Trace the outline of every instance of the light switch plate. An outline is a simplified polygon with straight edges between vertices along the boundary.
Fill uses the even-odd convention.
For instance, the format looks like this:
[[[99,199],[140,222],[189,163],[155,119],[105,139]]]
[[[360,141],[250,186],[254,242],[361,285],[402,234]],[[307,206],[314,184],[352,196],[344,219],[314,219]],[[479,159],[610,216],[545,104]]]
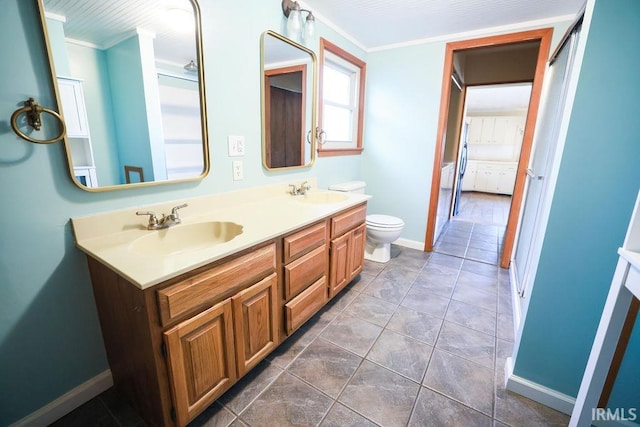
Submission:
[[[244,156],[245,152],[245,140],[244,136],[232,135],[228,135],[228,155],[232,157],[237,156]]]
[[[232,162],[233,174],[233,180],[236,181],[243,180],[243,162],[240,160],[235,160]]]

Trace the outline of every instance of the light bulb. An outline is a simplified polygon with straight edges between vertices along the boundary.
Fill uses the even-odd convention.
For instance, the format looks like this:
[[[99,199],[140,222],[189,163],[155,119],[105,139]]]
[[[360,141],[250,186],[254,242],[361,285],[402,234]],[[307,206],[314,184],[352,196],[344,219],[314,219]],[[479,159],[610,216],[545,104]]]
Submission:
[[[295,40],[293,41],[299,42],[302,28],[302,24],[301,13],[298,7],[290,10],[289,16],[287,22],[287,33],[290,39]]]
[[[315,34],[315,19],[311,12],[309,12],[308,16],[307,16],[304,28],[304,33],[303,37],[305,42],[308,42],[312,40]]]

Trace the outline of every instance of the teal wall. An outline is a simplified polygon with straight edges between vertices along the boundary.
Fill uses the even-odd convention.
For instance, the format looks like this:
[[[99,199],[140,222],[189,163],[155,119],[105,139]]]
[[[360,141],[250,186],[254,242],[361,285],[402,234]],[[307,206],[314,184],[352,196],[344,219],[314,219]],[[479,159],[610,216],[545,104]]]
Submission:
[[[18,138],[3,120],[0,133],[0,197],[12,214],[0,224],[0,389],[0,426],[28,415],[82,383],[108,369],[84,255],[74,247],[68,218],[103,212],[281,182],[296,182],[316,176],[320,186],[364,178],[373,197],[370,210],[401,216],[407,225],[404,237],[418,241],[424,240],[445,44],[437,42],[367,54],[318,21],[318,37],[323,36],[368,62],[364,155],[319,158],[311,169],[282,172],[264,171],[261,160],[260,67],[260,34],[268,28],[283,33],[284,23],[279,0],[250,0],[243,2],[200,2],[202,11],[207,110],[212,171],[203,181],[104,193],[88,193],[77,188],[69,177],[62,145],[32,145]],[[0,117],[6,118],[31,95],[45,106],[54,106],[47,62],[34,1],[4,0],[0,23],[0,56],[5,64],[20,64],[20,67],[0,67]],[[232,158],[227,156],[226,135],[245,135],[244,181],[232,181]],[[555,41],[563,34],[566,23],[555,27]],[[318,38],[308,45],[318,52]],[[240,25],[229,16],[243,17]],[[596,211],[586,216],[600,217],[601,211]]]
[[[76,187],[69,176],[63,145],[35,145],[18,138],[9,127],[8,118],[31,95],[47,108],[55,105],[35,1],[3,0],[0,18],[0,55],[4,64],[20,64],[0,67],[0,195],[8,215],[0,225],[0,425],[7,425],[30,414],[108,368],[84,255],[74,247],[69,218],[172,200],[179,201],[186,198],[281,182],[296,182],[316,176],[321,185],[361,178],[361,157],[320,158],[311,169],[286,172],[266,172],[261,167],[260,63],[260,33],[269,28],[282,33],[283,21],[279,0],[238,2],[201,2],[204,38],[211,172],[203,181],[105,193],[90,193]],[[242,181],[232,181],[232,158],[227,156],[227,135],[245,135],[247,154],[243,157],[246,178]],[[364,58],[363,52],[320,23],[318,33]],[[242,16],[242,25],[230,20],[228,16]],[[313,47],[317,52],[317,39]]]
[[[369,53],[367,61],[367,80],[363,177],[367,183],[367,193],[374,195],[369,204],[369,211],[397,216],[403,219],[405,228],[401,237],[424,245],[432,174],[446,42],[437,41],[417,45],[378,51]],[[553,26],[552,52],[571,22],[561,22]]]
[[[640,121],[637,116],[640,91],[637,76],[640,66],[640,3],[636,0],[599,0],[595,4],[590,30],[586,38],[586,47],[545,238],[514,369],[515,374],[570,396],[577,394],[617,261],[616,249],[622,245],[640,185],[640,140]],[[637,326],[609,406],[633,402],[636,408],[640,400],[639,332]]]
[[[114,108],[115,132],[117,141],[120,165],[120,183],[126,182],[124,175],[124,165],[142,167],[146,182],[155,180],[154,173],[151,144],[153,139],[147,116],[147,104],[145,99],[144,66],[142,61],[140,36],[135,35],[108,49],[106,54],[112,101],[119,108]]]

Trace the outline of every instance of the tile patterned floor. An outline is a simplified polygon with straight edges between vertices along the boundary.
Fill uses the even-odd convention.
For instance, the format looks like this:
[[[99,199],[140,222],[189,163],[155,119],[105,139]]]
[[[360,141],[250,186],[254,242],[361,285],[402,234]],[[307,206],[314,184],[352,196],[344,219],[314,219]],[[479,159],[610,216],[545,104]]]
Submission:
[[[500,226],[506,226],[510,208],[511,200],[511,196],[478,192],[463,192],[461,195],[459,211],[455,218],[461,220],[471,221],[477,223],[481,223]]]
[[[503,366],[513,347],[513,333],[508,272],[495,265],[500,229],[454,220],[448,227],[437,251],[431,254],[394,246],[394,253],[400,253],[387,264],[366,263],[363,273],[335,299],[193,422],[192,426],[526,426],[568,425],[568,416],[505,390],[503,383]],[[109,390],[57,422],[56,426],[115,425],[144,425],[131,408],[119,400],[113,390]]]

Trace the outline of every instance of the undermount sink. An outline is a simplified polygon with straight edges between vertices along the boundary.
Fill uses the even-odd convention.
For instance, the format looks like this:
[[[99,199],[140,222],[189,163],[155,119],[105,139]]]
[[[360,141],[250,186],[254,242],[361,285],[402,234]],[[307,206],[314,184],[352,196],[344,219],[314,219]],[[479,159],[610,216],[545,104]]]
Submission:
[[[150,231],[145,235],[136,239],[129,247],[129,251],[147,255],[167,255],[176,254],[182,252],[202,249],[230,241],[243,232],[243,226],[232,222],[209,221],[199,223],[180,225],[163,229]]]
[[[310,192],[300,196],[294,196],[296,201],[307,203],[316,204],[328,204],[341,202],[347,200],[348,196],[345,194],[335,192],[325,191],[323,192]]]

